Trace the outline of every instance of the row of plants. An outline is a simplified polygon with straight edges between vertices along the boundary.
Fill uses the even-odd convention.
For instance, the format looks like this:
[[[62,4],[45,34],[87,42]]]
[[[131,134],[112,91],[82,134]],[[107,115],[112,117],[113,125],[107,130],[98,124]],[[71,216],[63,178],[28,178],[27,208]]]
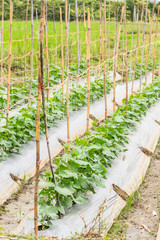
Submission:
[[[11,107],[13,105],[20,100],[26,98],[25,100],[19,103],[19,104],[23,104],[27,102],[28,102],[27,98],[29,95],[30,83],[28,80],[25,86],[25,84],[13,83],[15,84],[11,85],[10,94],[10,103]],[[51,65],[50,68],[49,75],[50,87],[52,87],[56,85],[61,83],[62,79],[62,71],[61,67],[55,65]],[[6,89],[4,86],[0,86],[0,109],[5,109],[7,105],[6,93]],[[76,77],[77,73],[77,65],[75,64],[71,64],[70,66],[70,70],[69,74]],[[83,58],[80,63],[80,68],[79,73],[82,74],[86,69],[86,62]],[[32,88],[32,94],[33,96],[37,94],[37,80],[33,79]],[[139,62],[138,61],[136,70],[135,79],[137,79],[140,77],[141,67],[141,62]],[[152,70],[152,63],[148,62],[147,68],[148,72]],[[142,75],[146,74],[145,73],[145,63],[146,62],[142,63]],[[45,85],[47,88],[47,84],[46,80],[47,78],[45,73]],[[66,69],[64,72],[64,78],[66,78]],[[113,66],[113,64],[112,60],[109,64],[109,65]],[[103,72],[103,69],[100,70]],[[131,75],[131,79],[132,81],[132,77]],[[94,74],[93,70],[92,73]]]
[[[74,143],[65,146],[65,148],[63,156],[57,157],[54,160],[53,164],[55,168],[55,174],[56,184],[53,183],[52,175],[50,171],[46,172],[41,175],[42,181],[40,185],[41,190],[39,194],[39,209],[40,219],[42,226],[49,226],[52,224],[51,220],[59,217],[60,212],[63,216],[67,208],[75,204],[82,204],[88,201],[88,192],[95,193],[96,186],[101,187],[105,187],[102,180],[106,178],[107,168],[111,167],[113,160],[117,157],[120,152],[124,152],[127,150],[126,145],[128,142],[128,132],[135,130],[135,124],[140,121],[143,115],[145,115],[148,108],[160,99],[160,83],[157,77],[155,77],[155,81],[136,95],[131,95],[128,102],[128,107],[125,103],[125,98],[123,101],[123,105],[116,110],[112,115],[112,118],[105,121],[98,126],[93,122],[94,129],[86,132],[86,136],[80,139],[77,138]],[[57,194],[59,200],[57,202]]]
[[[14,83],[15,84],[11,85],[10,92],[10,103],[11,107],[13,105],[20,100],[25,98],[29,97],[30,81],[27,81],[26,84]],[[62,79],[62,68],[56,65],[51,65],[49,71],[49,81],[50,87],[52,87],[61,83]],[[3,86],[0,86],[0,109],[5,109],[7,105],[6,90],[7,89]],[[76,76],[77,74],[77,65],[73,64],[71,65],[70,66],[70,70],[69,74],[73,76]],[[33,96],[37,94],[37,80],[33,79],[32,86],[32,94]],[[83,73],[86,69],[86,62],[82,59],[81,63],[80,64],[80,71],[79,69],[80,74]],[[44,77],[45,79],[45,85],[47,88],[47,80],[46,82],[47,77],[45,73]],[[19,104],[23,104],[29,100],[25,99],[24,101]],[[64,78],[66,78],[66,70],[64,70]]]
[[[11,117],[8,121],[8,126],[1,126],[0,129],[1,134],[0,135],[0,159],[2,160],[7,158],[11,153],[15,152],[19,152],[23,144],[34,139],[36,132],[36,111],[37,113],[36,105],[33,100],[30,107],[27,106],[21,109],[16,116]],[[66,115],[66,95],[62,93],[61,89],[54,91],[52,96],[46,104],[47,113],[46,111],[47,117],[48,127],[53,127],[55,120],[59,119],[63,119]],[[82,86],[80,85],[76,88],[73,84],[72,91],[70,91],[69,99],[70,105],[70,111],[74,111],[81,108],[87,104],[87,85]],[[97,100],[104,95],[103,79],[98,77],[95,81],[91,82],[91,96],[90,98],[91,102]],[[44,127],[43,112],[41,108],[41,125],[40,123],[41,132],[44,132]],[[107,92],[109,92],[112,86],[111,82],[107,79]],[[1,113],[1,119],[7,119]],[[63,99],[63,104],[62,102]]]

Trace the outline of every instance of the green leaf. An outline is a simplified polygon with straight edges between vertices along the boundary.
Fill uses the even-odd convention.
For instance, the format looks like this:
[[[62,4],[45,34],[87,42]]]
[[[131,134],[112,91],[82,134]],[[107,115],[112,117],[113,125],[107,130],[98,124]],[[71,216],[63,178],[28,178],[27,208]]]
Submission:
[[[72,196],[72,195],[75,191],[75,189],[70,186],[72,185],[68,185],[68,187],[64,187],[56,185],[55,187],[55,191],[62,195],[67,196]]]

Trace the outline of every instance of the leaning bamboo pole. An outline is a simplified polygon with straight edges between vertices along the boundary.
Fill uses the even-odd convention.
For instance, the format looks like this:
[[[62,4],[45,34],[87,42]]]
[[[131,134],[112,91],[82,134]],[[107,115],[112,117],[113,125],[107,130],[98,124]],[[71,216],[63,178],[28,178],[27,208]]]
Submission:
[[[107,45],[107,41],[106,26],[106,0],[104,0],[104,94],[105,110],[105,121],[107,118],[107,99],[106,84],[106,57]]]
[[[122,8],[121,17],[120,21],[119,28],[117,36],[116,46],[115,46],[114,61],[114,65],[113,80],[113,111],[115,111],[116,101],[116,73],[117,67],[118,55],[119,43],[121,30],[122,22],[124,11],[124,5]]]
[[[27,0],[26,16],[25,29],[25,51],[24,49],[25,57],[25,84],[26,86],[27,78],[27,58],[26,54],[27,52],[26,48],[27,42],[27,26],[28,16],[28,12],[29,0]]]
[[[153,57],[152,72],[152,83],[154,81],[154,77],[155,65],[156,52],[157,44],[158,28],[158,23],[160,8],[160,6],[158,6],[158,10],[156,24],[156,31],[154,43]]]
[[[133,49],[133,43],[134,29],[136,18],[136,7],[134,4],[133,22],[132,30],[131,43],[131,48],[130,61],[130,65],[129,76],[129,80],[131,80],[132,70],[132,63]]]
[[[87,11],[88,21],[87,19],[88,23],[88,32],[87,47],[87,122],[86,129],[89,130],[89,122],[90,106],[90,43],[91,35],[90,20],[90,14],[89,10]]]
[[[125,52],[124,60],[125,68],[125,74],[126,90],[126,105],[128,105],[128,71],[127,56],[127,31],[126,16],[126,1],[124,1],[124,28],[125,38],[125,42],[124,46],[125,44],[125,50],[124,48]]]
[[[78,7],[77,0],[75,0],[76,15],[76,21],[77,35],[77,73],[79,77],[80,60],[80,56],[79,47],[79,30],[78,15]],[[78,78],[76,78],[76,85],[78,85]]]
[[[84,24],[85,38],[85,42],[87,46],[87,37],[86,24],[85,10],[85,4],[84,0],[83,1],[83,10]]]
[[[3,83],[3,35],[4,21],[4,0],[2,0],[2,19],[1,34],[1,83]]]
[[[43,86],[42,87],[43,68],[43,46],[43,32],[45,16],[45,1],[43,0],[41,0],[41,10],[40,29],[39,50],[39,66],[38,83],[38,87],[37,106],[37,110],[36,129],[36,165],[35,184],[34,203],[34,224],[35,236],[38,236],[38,190],[39,176],[40,158],[40,117],[41,99],[41,90]]]
[[[69,114],[69,53],[68,38],[68,33],[69,35],[68,28],[68,24],[67,11],[67,7],[68,5],[67,0],[65,0],[65,23],[66,39],[66,65],[67,71],[66,92],[66,102],[67,118],[67,141],[69,144],[70,140],[70,129]]]
[[[139,89],[141,93],[142,87],[142,71],[143,59],[144,55],[145,43],[145,35],[147,20],[148,6],[148,0],[147,1],[146,9],[145,16],[145,20],[143,28],[143,38],[142,42],[143,40],[142,47],[142,51],[141,60],[141,64],[140,79],[140,84]]]
[[[54,0],[52,0],[52,4],[53,14],[53,20],[54,26],[55,40],[55,64],[57,64],[57,34],[55,20],[55,15],[54,4]]]
[[[48,50],[48,44],[47,29],[47,23],[45,19],[44,21],[44,25],[45,39],[45,48],[46,52],[45,50],[46,56],[46,66],[47,80],[47,102],[49,99],[49,65]]]
[[[9,53],[8,68],[8,72],[7,87],[7,107],[6,120],[6,124],[8,127],[9,114],[9,110],[10,94],[10,83],[11,67],[11,52],[12,36],[12,25],[13,9],[13,5],[12,0],[10,0],[10,25],[9,40]]]
[[[60,7],[60,21],[61,35],[61,57],[62,71],[62,92],[64,95],[64,59],[63,44],[63,30],[62,15],[62,10]],[[62,102],[63,103],[64,103],[63,99]]]
[[[28,107],[30,104],[31,95],[32,89],[33,75],[33,0],[31,0],[31,47],[30,62],[31,71],[30,84],[29,94]]]

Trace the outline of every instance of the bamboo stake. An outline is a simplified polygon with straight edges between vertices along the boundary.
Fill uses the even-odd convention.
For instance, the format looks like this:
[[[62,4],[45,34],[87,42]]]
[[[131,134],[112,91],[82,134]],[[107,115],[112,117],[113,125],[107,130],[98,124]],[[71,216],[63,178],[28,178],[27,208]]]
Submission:
[[[48,61],[49,63],[48,56],[48,45],[47,30],[47,25],[46,21],[44,21],[44,25],[45,37],[45,43],[46,57],[46,66],[47,80],[47,102],[49,99],[49,66]]]
[[[145,67],[145,84],[147,84],[147,72],[148,62],[148,58],[149,50],[147,47],[146,51],[147,50],[146,56]],[[151,23],[150,10],[148,10],[149,20],[149,24],[151,29]],[[150,39],[149,41],[150,37],[150,33],[149,32],[148,43],[149,45],[149,43]]]
[[[4,21],[4,0],[2,0],[2,19],[1,34],[1,60],[3,59],[3,35]],[[1,78],[1,83],[3,83],[3,61],[1,61]]]
[[[55,17],[54,4],[54,0],[52,0],[53,16],[54,29],[55,35],[55,64],[57,64],[57,35],[55,21]]]
[[[68,8],[68,17],[67,17],[68,26],[67,26],[67,34],[69,39],[70,3]],[[67,67],[67,49],[66,49],[66,55],[65,55],[65,68]],[[67,47],[66,47],[67,48]]]
[[[38,39],[38,43],[39,41],[39,30],[38,21],[38,17],[37,8],[36,10],[36,15],[37,27]]]
[[[157,43],[158,29],[158,22],[159,16],[160,6],[158,6],[158,10],[156,24],[156,32],[154,44],[153,60],[152,71],[152,83],[154,80],[154,74],[155,68],[154,70],[155,66],[155,62],[156,52]]]
[[[125,53],[124,40],[125,36],[124,35],[124,31],[125,25],[124,27],[125,23],[124,24],[125,20],[124,18],[126,17],[124,15],[123,20],[123,30],[122,43],[123,54],[122,59],[122,75],[121,84],[124,77],[124,72],[125,58]],[[125,3],[124,1],[124,5],[125,7]]]
[[[134,5],[133,21],[132,33],[131,42],[131,49],[130,62],[130,66],[129,79],[131,79],[132,69],[132,57],[133,53],[132,55],[133,45],[133,39],[134,29],[136,18],[136,6]]]
[[[151,52],[152,48],[152,43],[151,45],[152,41],[152,25],[154,16],[154,12],[156,3],[156,0],[154,0],[152,12],[151,23],[150,33],[149,44],[149,55],[152,56],[151,54],[152,50]]]
[[[87,46],[87,36],[86,25],[85,12],[85,4],[84,0],[83,1],[83,9],[84,19],[84,23],[85,37],[85,42]]]
[[[107,43],[106,28],[106,0],[104,0],[104,94],[105,110],[105,121],[107,118],[107,99],[106,84],[106,59]]]
[[[33,0],[31,0],[31,53],[30,57],[31,67],[31,75],[30,86],[29,95],[28,106],[30,105],[31,93],[32,89],[33,75]]]
[[[78,65],[77,66],[77,73],[79,77],[79,70],[80,64],[80,60],[79,45],[79,30],[78,15],[78,9],[77,0],[75,0],[76,15],[76,19],[77,33],[77,61]],[[76,78],[76,85],[78,85],[78,80],[80,79]]]
[[[34,203],[34,220],[35,236],[38,236],[38,192],[39,174],[40,156],[40,117],[41,99],[42,80],[43,74],[43,45],[43,32],[45,16],[45,1],[43,0],[41,0],[41,12],[40,27],[40,31],[39,50],[39,65],[38,84],[38,88],[37,107],[37,111],[36,130],[36,165],[35,184]]]
[[[113,111],[115,111],[116,103],[115,98],[116,100],[116,73],[117,67],[118,55],[119,43],[121,30],[122,22],[124,11],[124,5],[122,8],[120,23],[119,26],[119,30],[118,32],[116,44],[115,48],[114,61],[114,66],[113,81]]]
[[[90,20],[90,13],[88,9],[87,13],[88,17],[88,34],[87,49],[87,124],[86,129],[89,130],[89,122],[90,106],[90,40],[91,36],[89,35],[91,35]]]
[[[12,25],[13,9],[13,5],[12,0],[10,0],[10,26],[9,41],[9,54],[8,69],[8,73],[7,88],[7,107],[6,122],[6,126],[8,126],[9,114],[9,109],[10,93],[10,83],[11,67],[11,51],[12,35]]]
[[[143,43],[142,50],[141,61],[141,65],[140,80],[140,84],[139,89],[141,93],[142,88],[141,90],[142,84],[142,70],[143,58],[144,54],[145,40],[145,34],[147,19],[148,5],[148,0],[147,0],[147,4],[146,8],[145,19],[143,30]]]
[[[145,82],[147,85],[147,73],[148,59],[148,55],[151,54],[151,39],[152,29],[152,25],[154,13],[155,5],[156,1],[154,0],[154,2],[152,12],[152,16],[150,16],[150,10],[149,13],[149,20],[150,24],[149,37],[148,41],[149,47],[147,49],[146,59],[145,70]]]
[[[29,0],[27,0],[26,16],[25,31],[25,52],[24,50],[25,54],[25,84],[26,86],[27,76],[27,63],[26,50],[27,36],[27,28],[28,14],[28,10]]]
[[[60,7],[60,18],[61,32],[61,56],[62,70],[62,92],[64,95],[64,60],[63,45],[63,31],[62,16],[62,10]],[[63,99],[62,102],[63,103],[64,103]]]
[[[127,31],[126,16],[126,1],[124,1],[124,26],[125,30],[124,28],[125,34],[125,56],[124,60],[125,68],[125,75],[126,89],[126,105],[128,105],[128,72],[127,57]]]
[[[143,6],[141,16],[141,22],[139,27],[139,10],[138,8],[137,19],[137,43],[135,56],[135,60],[134,69],[132,83],[131,91],[133,94],[134,83],[136,71],[137,65],[138,52],[139,48],[140,37],[142,22],[144,11],[144,3],[143,1]]]
[[[69,122],[70,124],[69,119],[69,54],[68,39],[68,26],[67,11],[67,0],[65,0],[65,22],[66,38],[66,60],[67,76],[66,91],[66,102],[67,118],[67,141],[69,144],[70,140],[70,126]]]
[[[101,4],[102,6],[101,0],[100,1],[100,48],[99,59],[99,63],[98,76],[100,73],[100,66],[102,55],[102,34],[101,27],[102,23],[101,19],[102,21],[101,16]]]
[[[110,53],[110,17],[111,7],[110,0],[109,1],[109,17],[108,30],[109,31],[108,36],[108,58],[109,60],[111,56]]]
[[[81,53],[82,45],[83,40],[82,37],[83,33],[82,35],[83,24],[81,19],[81,31],[80,44],[80,51],[79,49],[80,53],[80,61],[82,58],[81,54],[82,55]]]

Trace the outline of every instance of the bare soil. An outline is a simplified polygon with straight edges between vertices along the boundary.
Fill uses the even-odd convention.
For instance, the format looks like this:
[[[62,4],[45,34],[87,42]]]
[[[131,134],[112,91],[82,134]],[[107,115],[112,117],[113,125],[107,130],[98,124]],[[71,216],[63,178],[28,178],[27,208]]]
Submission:
[[[0,207],[0,230],[2,226],[2,228],[1,232],[9,233],[13,233],[15,229],[22,220],[26,217],[27,217],[30,212],[33,211],[34,207],[34,187],[35,181],[34,183],[34,178],[31,178],[28,182],[22,185],[19,185],[19,190],[14,194],[1,206]],[[42,171],[49,171],[49,165],[48,163]]]

